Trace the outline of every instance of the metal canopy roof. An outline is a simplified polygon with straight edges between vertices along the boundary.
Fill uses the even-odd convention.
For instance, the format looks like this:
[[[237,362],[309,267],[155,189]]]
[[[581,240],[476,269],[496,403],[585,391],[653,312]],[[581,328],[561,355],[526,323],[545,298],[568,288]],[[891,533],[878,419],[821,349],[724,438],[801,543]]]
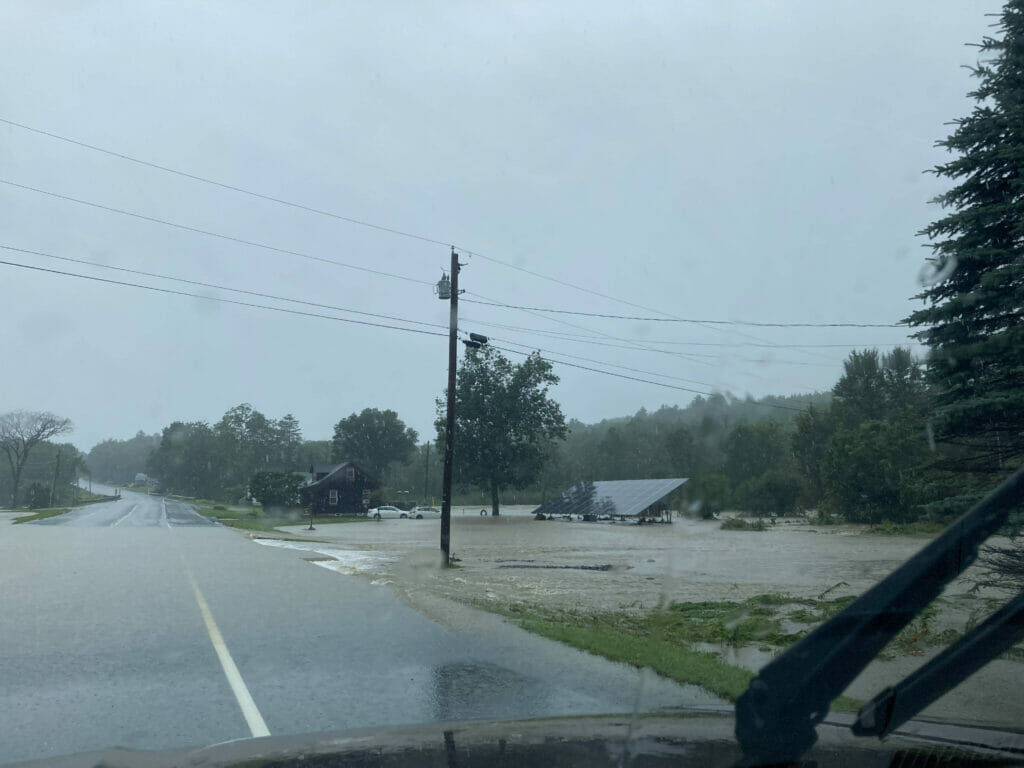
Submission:
[[[595,515],[634,516],[660,501],[685,483],[687,478],[599,481],[580,483],[562,493],[560,497],[549,501],[539,507],[535,512],[547,515]]]

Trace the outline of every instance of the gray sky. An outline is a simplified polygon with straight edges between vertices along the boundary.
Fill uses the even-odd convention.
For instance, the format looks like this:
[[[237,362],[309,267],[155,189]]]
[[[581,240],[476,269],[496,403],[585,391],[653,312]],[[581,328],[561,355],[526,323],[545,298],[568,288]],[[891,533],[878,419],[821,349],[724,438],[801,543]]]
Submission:
[[[0,123],[0,179],[288,251],[403,276],[399,279],[187,231],[0,184],[0,245],[438,325],[425,326],[265,300],[1,249],[2,261],[441,333],[432,336],[216,303],[0,265],[2,295],[0,409],[50,410],[75,420],[74,442],[84,450],[103,438],[157,431],[174,419],[215,421],[230,406],[246,401],[272,418],[293,412],[308,439],[327,439],[336,420],[365,407],[392,408],[424,437],[432,435],[434,401],[445,385],[448,307],[431,294],[453,244],[475,252],[461,274],[464,298],[595,313],[777,322],[896,322],[911,311],[925,252],[916,232],[939,214],[927,201],[945,186],[923,172],[945,157],[934,145],[970,107],[966,70],[1000,3],[957,0],[598,3],[30,2],[0,4],[1,118],[275,197],[435,239],[442,245],[390,234],[203,184]],[[883,345],[906,341],[905,328],[756,328],[529,314],[523,311],[463,302],[459,326],[581,365],[697,390],[759,396],[830,388],[849,348],[792,345]],[[558,365],[556,396],[567,416],[589,421],[690,401],[692,393]],[[621,300],[604,298],[512,269],[508,264]]]

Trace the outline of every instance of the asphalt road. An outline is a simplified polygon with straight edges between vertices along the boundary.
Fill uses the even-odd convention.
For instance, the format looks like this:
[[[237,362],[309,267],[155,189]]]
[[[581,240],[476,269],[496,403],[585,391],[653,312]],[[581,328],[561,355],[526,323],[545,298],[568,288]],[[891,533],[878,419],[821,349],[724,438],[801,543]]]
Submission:
[[[143,494],[123,491],[121,500],[96,504],[74,509],[63,515],[37,521],[32,525],[44,525],[86,528],[109,527],[148,527],[213,526],[217,524],[198,514],[186,503]]]
[[[468,719],[498,719],[647,710],[707,703],[706,695],[525,633],[490,615],[470,612],[452,626],[440,626],[400,602],[387,587],[318,567],[293,550],[259,546],[236,531],[208,523],[183,505],[125,492],[123,500],[82,509],[43,524],[8,525],[10,514],[0,524],[0,703],[0,764],[121,746],[148,750],[204,745],[269,733],[275,735]]]

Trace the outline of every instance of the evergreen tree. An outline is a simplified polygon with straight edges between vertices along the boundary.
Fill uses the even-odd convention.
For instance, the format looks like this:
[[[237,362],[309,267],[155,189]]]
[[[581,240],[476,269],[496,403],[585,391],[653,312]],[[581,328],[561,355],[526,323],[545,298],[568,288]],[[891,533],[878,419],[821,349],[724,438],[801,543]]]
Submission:
[[[996,37],[985,37],[980,46],[980,62],[972,71],[979,84],[968,96],[976,102],[970,115],[956,121],[953,133],[939,144],[956,157],[932,171],[956,184],[935,200],[950,212],[921,232],[931,240],[933,276],[919,297],[927,305],[907,318],[911,325],[923,327],[916,336],[931,348],[929,371],[937,404],[935,430],[942,447],[935,472],[943,479],[967,469],[973,477],[959,476],[959,495],[946,500],[946,513],[958,512],[1021,463],[1024,449],[1024,249],[1024,0],[1009,0],[1001,13]],[[981,583],[1001,585],[1024,584],[1024,550],[1018,537],[1012,546],[989,550],[989,570]]]
[[[927,369],[936,394],[936,436],[952,448],[946,456],[959,467],[985,474],[987,483],[1020,463],[1024,444],[1024,178],[1024,0],[1008,1],[997,26],[1002,37],[986,37],[980,45],[980,63],[971,71],[980,84],[968,95],[976,102],[970,115],[956,121],[953,133],[939,144],[956,157],[932,170],[937,175],[954,181],[954,187],[934,200],[949,212],[922,231],[931,240],[933,276],[919,297],[927,305],[909,316],[909,324],[923,328],[915,335],[932,349]]]

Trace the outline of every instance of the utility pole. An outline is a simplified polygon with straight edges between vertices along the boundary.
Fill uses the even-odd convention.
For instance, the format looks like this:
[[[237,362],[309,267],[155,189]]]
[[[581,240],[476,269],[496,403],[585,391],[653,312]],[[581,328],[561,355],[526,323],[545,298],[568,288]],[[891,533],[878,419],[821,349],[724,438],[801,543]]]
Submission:
[[[455,427],[455,407],[457,351],[458,279],[460,267],[455,249],[451,248],[449,357],[443,479],[441,530],[441,549],[443,553],[445,566],[450,564],[451,490],[452,482],[454,437]],[[439,298],[444,298],[442,285],[445,281],[438,284]]]
[[[430,441],[428,440],[425,445],[425,456],[424,477],[423,496],[422,494],[423,503],[426,504],[428,499],[429,477]]]
[[[48,506],[52,509],[56,487],[60,469],[62,447],[58,447],[53,477],[48,502]]]

